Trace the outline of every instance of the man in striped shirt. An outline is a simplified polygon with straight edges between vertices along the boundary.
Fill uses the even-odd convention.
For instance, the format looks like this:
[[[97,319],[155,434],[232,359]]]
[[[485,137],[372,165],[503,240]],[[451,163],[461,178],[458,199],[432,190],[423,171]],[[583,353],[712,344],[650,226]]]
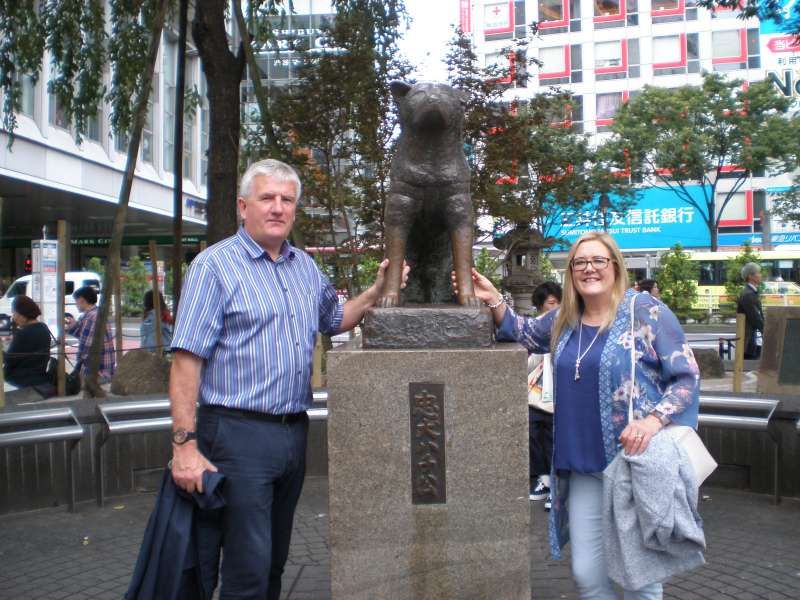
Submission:
[[[252,164],[242,177],[238,207],[244,224],[235,235],[214,245],[193,259],[180,302],[172,345],[174,352],[169,391],[173,418],[173,477],[176,484],[188,492],[202,489],[202,472],[219,470],[227,476],[223,491],[227,503],[220,518],[201,514],[199,539],[221,534],[223,553],[221,598],[279,599],[282,573],[288,555],[293,517],[304,479],[308,420],[305,412],[311,403],[310,379],[313,348],[318,330],[329,335],[351,329],[381,296],[388,259],[381,263],[374,286],[342,305],[333,286],[308,255],[288,244],[302,187],[294,168],[273,159]],[[218,556],[218,548],[200,548],[208,561]]]

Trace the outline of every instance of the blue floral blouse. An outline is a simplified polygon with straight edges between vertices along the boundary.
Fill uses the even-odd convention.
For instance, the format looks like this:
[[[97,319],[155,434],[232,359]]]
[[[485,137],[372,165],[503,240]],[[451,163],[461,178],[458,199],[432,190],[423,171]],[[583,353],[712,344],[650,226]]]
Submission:
[[[628,400],[631,388],[630,373],[630,346],[635,343],[636,361],[633,394],[634,418],[644,418],[655,409],[669,416],[674,423],[696,427],[699,401],[699,369],[678,320],[667,306],[648,294],[638,294],[635,301],[634,340],[631,339],[631,298],[638,293],[629,289],[619,306],[601,355],[598,390],[603,441],[607,464],[611,462],[621,448],[619,437],[628,420]],[[517,315],[508,308],[497,332],[497,340],[518,341],[532,353],[550,352],[552,328],[558,311],[553,310],[538,318]],[[557,478],[553,472],[551,486],[553,503],[550,518],[551,550],[555,558],[560,558],[560,550],[569,540],[567,510],[568,478]],[[573,330],[567,325],[553,348],[553,360],[555,364]],[[558,403],[559,394],[570,391],[554,388],[554,400]]]

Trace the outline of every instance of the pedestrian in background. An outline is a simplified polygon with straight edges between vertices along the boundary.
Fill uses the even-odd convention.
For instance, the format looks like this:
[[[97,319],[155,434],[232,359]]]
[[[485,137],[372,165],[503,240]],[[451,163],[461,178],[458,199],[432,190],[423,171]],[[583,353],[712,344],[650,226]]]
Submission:
[[[162,346],[157,349],[156,322],[153,299],[154,297],[152,290],[148,290],[145,294],[143,300],[144,307],[143,318],[140,328],[141,347],[152,352],[162,352],[166,348],[170,348],[172,339],[173,329],[173,319],[160,291],[159,294],[159,301],[161,317],[161,336]]]
[[[529,446],[530,478],[530,488],[529,499],[535,501],[544,500],[544,510],[551,510],[550,486],[551,463],[553,448],[553,376],[551,358],[549,353],[544,354],[530,353],[528,359]],[[559,306],[562,298],[562,289],[560,284],[548,281],[537,286],[532,295],[532,303],[540,317]]]
[[[698,410],[699,370],[679,322],[667,306],[651,297],[628,289],[628,277],[621,251],[609,234],[592,232],[580,236],[570,248],[561,307],[536,319],[517,314],[505,305],[492,283],[473,269],[472,274],[476,296],[491,307],[499,340],[516,340],[532,352],[553,354],[554,376],[554,449],[551,485],[552,505],[550,516],[551,548],[554,558],[560,558],[562,547],[569,541],[571,546],[572,572],[581,598],[609,600],[617,598],[607,567],[603,531],[611,516],[603,511],[603,471],[620,451],[633,458],[645,452],[653,436],[670,422],[696,427]],[[660,577],[636,589],[624,589],[625,600],[660,600],[664,594]],[[636,350],[635,383],[631,379],[631,349]],[[658,535],[668,538],[672,533],[666,520]],[[632,402],[634,419],[628,421],[628,402]],[[632,319],[636,329],[633,340],[630,333]]]
[[[8,383],[19,388],[44,385],[48,383],[47,367],[50,356],[50,342],[51,338],[48,326],[44,323],[38,321],[41,311],[37,304],[30,297],[23,295],[16,295],[12,303],[12,321],[16,325],[11,342],[4,354],[4,377]]]
[[[737,301],[737,313],[745,314],[744,359],[756,359],[760,358],[763,337],[764,319],[762,305],[759,294],[759,288],[761,281],[761,267],[755,263],[746,263],[741,270],[741,276],[745,283],[744,288]]]
[[[66,332],[78,339],[77,363],[75,368],[84,378],[88,373],[88,366],[90,350],[94,337],[95,326],[98,313],[97,303],[98,299],[96,290],[89,286],[84,286],[73,292],[77,310],[82,314],[78,320],[69,315],[65,317]],[[103,383],[110,382],[115,370],[115,353],[113,335],[107,322],[103,345],[100,355],[100,362],[98,374],[98,382]]]
[[[655,298],[661,300],[660,291],[657,284],[656,280],[650,279],[646,279],[639,281],[639,291],[648,293]]]

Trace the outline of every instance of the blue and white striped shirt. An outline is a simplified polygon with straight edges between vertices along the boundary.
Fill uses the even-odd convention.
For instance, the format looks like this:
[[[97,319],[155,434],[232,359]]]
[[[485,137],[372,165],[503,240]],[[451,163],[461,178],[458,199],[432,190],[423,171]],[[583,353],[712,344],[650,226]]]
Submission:
[[[305,411],[311,404],[310,380],[313,350],[317,332],[331,334],[338,331],[344,314],[335,289],[309,255],[284,242],[279,258],[275,262],[241,227],[237,234],[212,246],[197,256],[192,262],[181,298],[171,348],[186,350],[204,359],[199,396],[199,403],[273,414],[287,414]]]

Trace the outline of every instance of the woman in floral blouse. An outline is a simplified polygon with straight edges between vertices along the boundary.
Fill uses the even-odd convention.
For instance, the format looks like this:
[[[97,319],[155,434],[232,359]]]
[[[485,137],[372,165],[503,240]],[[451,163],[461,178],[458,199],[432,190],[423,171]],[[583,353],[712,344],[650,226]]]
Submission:
[[[552,491],[553,509],[550,515],[550,532],[553,555],[559,559],[561,548],[570,540],[573,575],[582,598],[617,598],[605,567],[602,533],[602,472],[622,448],[630,455],[644,452],[651,438],[669,422],[697,427],[699,371],[680,324],[668,307],[648,294],[638,294],[631,316],[631,298],[637,292],[628,289],[628,278],[622,254],[613,239],[605,233],[593,232],[582,235],[570,248],[561,307],[536,319],[515,314],[488,280],[472,269],[476,295],[491,308],[498,330],[497,338],[519,342],[532,352],[553,354],[555,407]],[[663,598],[660,582],[635,591],[625,590],[625,600]],[[633,388],[634,420],[628,423],[627,407],[631,391],[630,356],[632,343],[636,352],[635,384]],[[634,321],[635,339],[631,340],[631,317]]]

